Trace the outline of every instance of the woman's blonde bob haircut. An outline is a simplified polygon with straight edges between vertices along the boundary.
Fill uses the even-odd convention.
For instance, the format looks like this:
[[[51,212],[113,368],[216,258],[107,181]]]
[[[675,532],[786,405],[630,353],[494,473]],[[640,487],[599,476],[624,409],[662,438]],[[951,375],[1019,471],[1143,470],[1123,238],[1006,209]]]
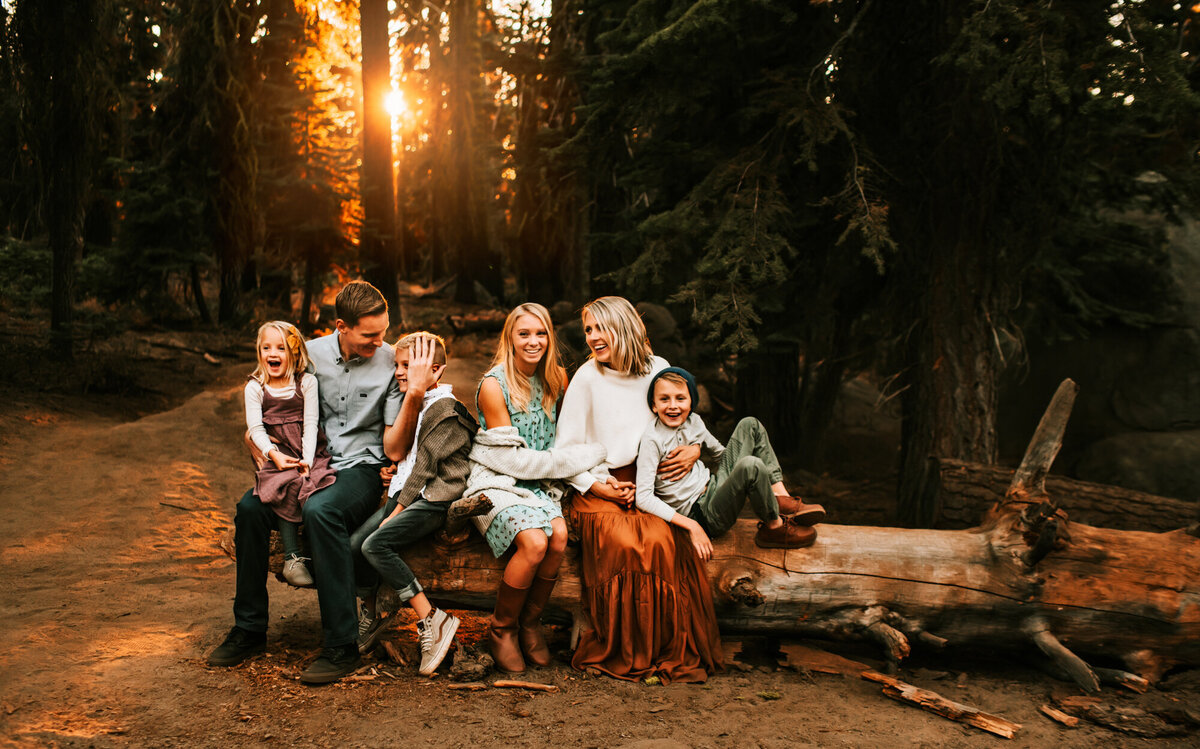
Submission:
[[[520,412],[529,412],[531,392],[529,378],[517,368],[513,337],[519,318],[526,315],[536,318],[544,327],[547,333],[547,345],[534,373],[542,383],[541,407],[547,416],[552,416],[552,411],[564,389],[567,374],[561,363],[552,321],[549,312],[543,305],[529,302],[521,304],[514,308],[506,318],[492,363],[492,367],[501,366],[508,386],[511,406]]]
[[[251,377],[261,385],[266,386],[268,377],[260,351],[267,329],[275,329],[280,333],[286,344],[288,355],[288,362],[294,383],[299,384],[300,375],[308,369],[309,359],[304,341],[298,329],[290,323],[285,321],[270,321],[261,325],[257,333],[255,347],[257,365]]]
[[[590,313],[596,325],[607,334],[609,345],[612,353],[609,365],[616,372],[640,377],[650,373],[653,352],[648,340],[645,326],[640,316],[630,302],[623,297],[605,296],[590,302],[581,310],[581,317]],[[600,367],[602,374],[605,367]]]

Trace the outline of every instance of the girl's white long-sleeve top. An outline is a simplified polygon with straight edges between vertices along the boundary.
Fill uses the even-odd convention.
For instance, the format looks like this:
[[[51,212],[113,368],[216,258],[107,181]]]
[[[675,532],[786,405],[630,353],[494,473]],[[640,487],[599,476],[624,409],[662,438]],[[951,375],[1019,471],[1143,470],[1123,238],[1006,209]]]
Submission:
[[[316,377],[305,372],[301,377],[300,390],[304,398],[304,407],[301,460],[311,467],[314,461],[317,439],[320,404]],[[262,422],[262,406],[264,394],[264,386],[252,379],[247,382],[244,392],[246,422],[251,440],[264,456],[274,447]],[[284,399],[294,397],[296,388],[294,384],[280,388],[266,388],[272,396]]]
[[[603,464],[570,478],[569,482],[577,491],[586,492],[595,483],[605,481],[609,476],[609,469],[634,463],[642,434],[655,417],[648,406],[647,391],[653,375],[670,365],[662,357],[652,356],[650,372],[640,377],[618,373],[590,359],[582,365],[568,386],[558,420],[555,447],[588,444],[602,444],[608,455]]]

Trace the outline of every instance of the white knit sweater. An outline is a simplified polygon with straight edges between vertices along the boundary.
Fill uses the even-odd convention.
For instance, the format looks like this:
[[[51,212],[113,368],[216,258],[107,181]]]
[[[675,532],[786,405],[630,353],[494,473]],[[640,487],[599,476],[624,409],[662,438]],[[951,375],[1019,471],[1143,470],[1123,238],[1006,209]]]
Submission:
[[[541,506],[543,501],[530,490],[516,486],[517,480],[543,480],[543,489],[555,502],[562,496],[562,490],[557,481],[595,467],[605,460],[605,449],[597,444],[576,445],[568,448],[557,447],[539,451],[527,448],[516,427],[504,426],[477,431],[470,454],[471,470],[464,498],[486,493],[494,508],[487,514],[471,518],[473,523],[483,535],[500,510],[517,505]]]
[[[601,466],[572,476],[568,482],[580,492],[586,492],[594,483],[605,481],[610,474],[608,469],[632,464],[636,458],[642,434],[655,418],[648,405],[647,391],[654,374],[670,365],[661,357],[653,356],[649,373],[640,377],[621,374],[601,366],[592,358],[581,366],[567,389],[557,424],[556,447],[599,443],[607,450],[607,458]]]

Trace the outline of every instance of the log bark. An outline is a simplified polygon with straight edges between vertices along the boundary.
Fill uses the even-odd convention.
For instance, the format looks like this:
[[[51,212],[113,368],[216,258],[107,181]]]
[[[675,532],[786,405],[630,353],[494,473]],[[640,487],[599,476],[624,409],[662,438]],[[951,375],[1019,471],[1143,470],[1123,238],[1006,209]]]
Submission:
[[[1129,670],[1155,680],[1156,672],[1175,664],[1200,665],[1200,541],[1179,531],[1164,534],[1107,530],[1070,523],[1071,545],[1051,553],[1032,571],[1020,558],[1027,546],[1016,508],[994,518],[989,526],[968,531],[949,531],[822,525],[814,547],[791,551],[762,549],[754,545],[755,523],[745,519],[717,541],[709,570],[722,631],[842,639],[869,639],[886,645],[884,655],[898,661],[907,654],[904,645],[924,645],[923,633],[948,640],[954,646],[1008,647],[1032,651],[1037,645],[1022,623],[1040,616],[1058,641],[1076,653],[1125,659]],[[476,534],[467,543],[452,547],[426,542],[405,555],[430,596],[445,605],[490,610],[503,568]],[[577,611],[581,598],[577,550],[570,548],[550,604]],[[754,608],[731,598],[727,579],[749,578],[764,602]]]
[[[1045,483],[1046,494],[1056,500],[1057,504],[1067,510],[1071,520],[1103,528],[1160,532],[1184,528],[1195,521],[1200,502],[1157,496],[1109,485],[1097,484],[1049,474]],[[937,528],[956,529],[974,527],[988,509],[1003,500],[1015,473],[1012,468],[942,458],[937,460],[934,491],[938,508]]]

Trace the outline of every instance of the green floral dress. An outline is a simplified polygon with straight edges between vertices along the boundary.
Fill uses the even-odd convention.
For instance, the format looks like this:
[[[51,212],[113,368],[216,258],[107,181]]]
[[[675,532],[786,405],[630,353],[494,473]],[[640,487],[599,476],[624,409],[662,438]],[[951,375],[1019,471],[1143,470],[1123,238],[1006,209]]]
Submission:
[[[497,513],[484,536],[497,559],[506,552],[519,532],[540,527],[549,538],[553,532],[551,524],[553,519],[562,517],[561,505],[547,495],[536,480],[520,480],[517,485],[533,492],[542,503],[538,506],[518,505],[506,508]],[[553,447],[556,431],[557,403],[553,406],[549,415],[540,406],[544,388],[536,374],[530,378],[529,411],[516,411],[511,403],[509,388],[502,366],[496,366],[486,373],[480,383],[480,389],[485,378],[494,377],[501,387],[511,422],[530,449],[545,450]],[[479,392],[477,388],[476,402],[481,428],[489,428],[478,402]]]

